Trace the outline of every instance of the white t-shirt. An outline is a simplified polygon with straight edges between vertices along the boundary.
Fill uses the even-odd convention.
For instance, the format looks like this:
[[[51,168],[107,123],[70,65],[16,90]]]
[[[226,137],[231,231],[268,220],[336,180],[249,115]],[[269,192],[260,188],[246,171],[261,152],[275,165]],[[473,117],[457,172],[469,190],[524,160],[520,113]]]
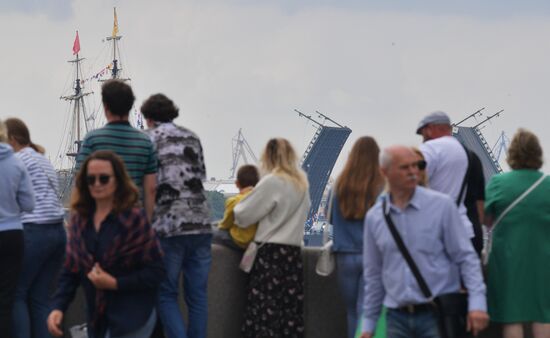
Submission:
[[[451,136],[444,136],[439,138],[427,141],[419,147],[427,163],[427,172],[429,183],[429,188],[447,194],[456,202],[468,167],[468,158],[466,152],[463,147],[457,139]],[[467,215],[467,210],[464,204],[464,199],[466,192],[465,190],[459,208],[459,212],[469,237],[474,237],[473,227]]]

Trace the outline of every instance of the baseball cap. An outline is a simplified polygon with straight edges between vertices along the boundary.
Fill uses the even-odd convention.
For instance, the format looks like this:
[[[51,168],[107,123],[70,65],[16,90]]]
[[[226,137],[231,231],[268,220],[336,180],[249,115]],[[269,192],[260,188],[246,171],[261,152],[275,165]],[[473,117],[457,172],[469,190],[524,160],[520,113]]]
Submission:
[[[449,116],[444,112],[440,111],[436,111],[429,114],[422,119],[419,123],[416,132],[416,134],[421,134],[421,130],[425,127],[430,124],[443,124],[450,125],[451,123]]]

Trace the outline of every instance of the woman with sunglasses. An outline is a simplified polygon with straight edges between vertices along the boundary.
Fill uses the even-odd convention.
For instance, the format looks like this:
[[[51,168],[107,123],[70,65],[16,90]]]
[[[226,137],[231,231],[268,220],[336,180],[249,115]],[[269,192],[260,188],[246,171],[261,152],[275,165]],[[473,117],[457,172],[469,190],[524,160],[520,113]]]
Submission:
[[[4,124],[0,119],[0,336],[9,338],[13,337],[12,322],[12,315],[14,300],[14,296],[22,265],[24,250],[24,241],[23,228],[20,216],[21,212],[31,212],[35,205],[34,194],[30,178],[22,161],[15,156],[12,147],[7,143],[7,131]]]
[[[384,180],[380,173],[378,157],[380,150],[374,138],[367,136],[359,138],[354,144],[343,170],[337,179],[329,198],[331,207],[329,223],[333,225],[333,250],[335,254],[340,291],[344,299],[347,311],[348,337],[353,338],[355,333],[362,310],[364,284],[363,279],[363,264],[362,260],[363,246],[363,226],[365,214],[375,203],[384,186]]]
[[[138,207],[138,191],[128,175],[121,159],[111,151],[96,151],[85,160],[77,176],[72,198],[72,213],[68,233],[68,242],[65,262],[53,303],[53,309],[48,318],[48,329],[53,336],[62,336],[61,326],[64,314],[73,298],[79,284],[83,287],[87,304],[88,337],[95,338],[149,337],[154,327],[156,314],[154,310],[157,288],[164,275],[164,270],[159,243],[153,230],[147,220],[144,210]]]
[[[426,187],[428,187],[428,179],[426,171],[427,162],[425,160],[424,156],[421,151],[417,148],[413,147],[411,148],[416,155],[418,160],[417,165],[417,166],[419,170],[418,179],[417,181],[419,186]]]
[[[15,295],[14,316],[14,331],[16,338],[49,337],[46,321],[50,310],[49,305],[52,284],[63,262],[66,240],[65,230],[63,226],[64,211],[58,196],[58,180],[57,175],[51,163],[44,155],[44,149],[31,141],[29,129],[22,120],[15,118],[9,118],[5,122],[7,128],[8,142],[16,152],[16,156],[23,162],[30,176],[35,196],[36,204],[33,212],[24,212],[21,216],[24,232],[24,254],[22,270]]]

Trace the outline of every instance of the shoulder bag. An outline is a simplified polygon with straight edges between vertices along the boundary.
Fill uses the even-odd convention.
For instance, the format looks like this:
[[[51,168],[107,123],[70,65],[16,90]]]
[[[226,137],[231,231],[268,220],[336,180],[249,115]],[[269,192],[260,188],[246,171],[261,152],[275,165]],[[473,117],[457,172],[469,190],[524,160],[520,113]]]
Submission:
[[[533,191],[537,187],[540,185],[547,176],[543,174],[540,178],[536,181],[525,191],[512,202],[499,216],[495,221],[491,227],[491,229],[488,234],[488,239],[487,244],[484,248],[482,252],[482,260],[484,265],[487,265],[492,247],[492,236],[497,226],[500,222],[506,215],[510,211]]]
[[[471,160],[470,156],[470,151],[464,144],[460,143],[464,149],[466,153],[467,157],[467,167],[465,175],[462,182],[460,191],[456,201],[455,201],[457,206],[460,207],[460,203],[461,204],[466,191],[467,182],[470,175],[471,170],[471,166],[470,164]]]
[[[262,243],[259,244],[254,241],[250,242],[241,259],[239,266],[240,269],[247,273],[250,273],[254,263],[258,250],[270,240],[274,236],[278,229],[279,228],[274,228],[265,239]],[[283,225],[297,212],[306,196],[307,196],[308,191],[307,188],[301,200],[297,205],[293,212],[288,214],[285,220],[280,224]]]
[[[316,273],[321,276],[329,276],[334,271],[335,265],[335,260],[333,250],[332,252],[333,241],[329,239],[329,228],[331,227],[333,202],[334,199],[333,194],[336,191],[332,191],[329,197],[327,213],[327,225],[323,232],[323,245],[320,250],[320,254],[317,261],[316,266]]]
[[[443,338],[456,338],[469,337],[467,330],[467,314],[468,310],[467,303],[467,293],[458,292],[445,294],[434,297],[433,296],[427,284],[421,274],[416,264],[405,245],[390,216],[389,211],[386,213],[386,199],[384,199],[382,209],[383,214],[389,229],[400,251],[416,279],[423,294],[433,304],[435,312],[437,316],[440,333]]]

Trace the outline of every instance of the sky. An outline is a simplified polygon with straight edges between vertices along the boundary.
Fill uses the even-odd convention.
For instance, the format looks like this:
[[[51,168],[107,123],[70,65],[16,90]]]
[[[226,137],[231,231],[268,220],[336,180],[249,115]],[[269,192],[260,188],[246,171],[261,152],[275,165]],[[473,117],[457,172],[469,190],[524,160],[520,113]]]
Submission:
[[[196,132],[203,141],[208,177],[229,178],[232,158],[231,142],[240,128],[258,157],[270,137],[285,137],[291,141],[299,153],[303,153],[315,131],[315,126],[295,113],[295,108],[316,118],[316,110],[351,128],[352,133],[338,160],[334,174],[340,170],[354,141],[362,135],[373,135],[382,147],[394,144],[418,145],[422,140],[414,132],[419,120],[430,111],[443,110],[456,122],[484,106],[485,115],[468,121],[463,126],[474,125],[488,115],[504,109],[500,117],[485,124],[482,131],[492,147],[503,130],[511,138],[519,126],[530,129],[539,136],[544,149],[550,152],[550,135],[547,131],[550,66],[550,2],[537,0],[515,1],[508,0],[472,1],[400,0],[396,1],[314,0],[161,0],[153,2],[142,0],[26,0],[14,1],[0,0],[0,36],[4,45],[0,66],[1,83],[0,118],[20,117],[29,125],[33,141],[46,147],[50,159],[55,163],[67,119],[67,103],[59,97],[70,93],[72,47],[76,30],[79,30],[84,77],[93,75],[110,62],[105,37],[112,33],[113,7],[117,8],[123,67],[135,92],[137,110],[149,95],[160,92],[170,97],[181,109],[176,122]],[[88,97],[91,111],[99,109],[99,90],[89,87],[96,92]]]

